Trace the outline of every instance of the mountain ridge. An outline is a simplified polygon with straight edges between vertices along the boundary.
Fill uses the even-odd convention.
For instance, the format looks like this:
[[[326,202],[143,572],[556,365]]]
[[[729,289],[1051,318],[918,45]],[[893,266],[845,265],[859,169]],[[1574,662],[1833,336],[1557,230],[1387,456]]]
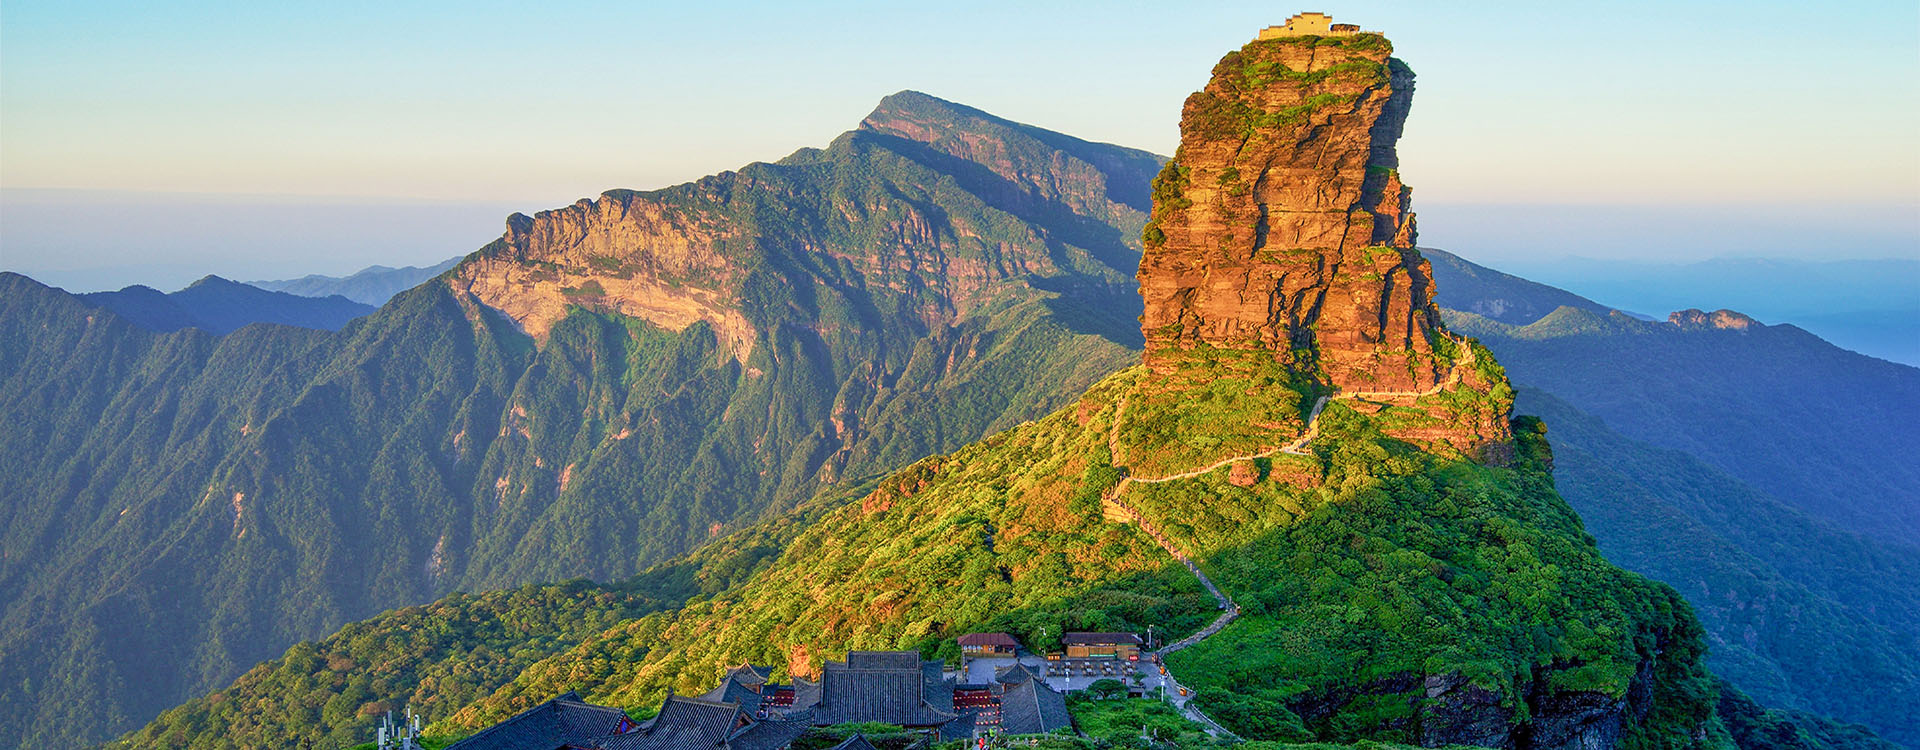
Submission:
[[[325,297],[338,295],[360,303],[377,307],[384,304],[395,295],[444,272],[458,263],[463,256],[457,256],[429,266],[390,267],[381,265],[370,266],[341,277],[310,274],[294,279],[267,280],[244,282],[259,288],[310,297]]]
[[[130,286],[117,291],[88,293],[77,296],[95,306],[109,310],[137,325],[156,332],[167,332],[192,326],[221,336],[252,323],[270,323],[333,331],[338,330],[349,322],[372,312],[376,308],[338,296],[311,297],[263,289],[209,274],[176,292],[166,293],[141,285]]]
[[[23,708],[0,721],[0,739],[92,737],[133,728],[168,706],[217,687],[291,644],[399,605],[429,602],[454,589],[485,590],[578,577],[623,578],[764,517],[778,516],[835,483],[879,473],[1045,412],[1126,361],[1130,302],[1113,284],[1127,275],[1106,263],[1135,260],[1144,214],[1106,200],[1103,182],[1146,184],[1158,160],[1112,147],[1114,174],[1063,155],[1058,192],[1038,194],[994,176],[943,174],[957,159],[909,159],[900,142],[869,134],[786,166],[754,165],[732,183],[731,202],[699,205],[757,223],[784,216],[791,224],[764,228],[787,241],[736,247],[748,285],[721,290],[756,325],[744,353],[705,320],[672,330],[586,302],[565,308],[539,341],[521,332],[522,323],[443,282],[414,287],[336,333],[254,325],[219,338],[194,330],[155,335],[24,279],[0,312],[0,329],[15,349],[0,368],[6,436],[7,529],[0,573],[8,594],[0,618],[0,696]],[[878,205],[929,217],[940,248],[965,243],[1047,262],[1047,275],[999,271],[960,308],[884,264],[869,278],[859,209]],[[1045,145],[1029,137],[1012,145],[1051,165]],[[935,248],[895,243],[900,253],[936,258]],[[1076,214],[1073,205],[1108,205],[1099,215]]]

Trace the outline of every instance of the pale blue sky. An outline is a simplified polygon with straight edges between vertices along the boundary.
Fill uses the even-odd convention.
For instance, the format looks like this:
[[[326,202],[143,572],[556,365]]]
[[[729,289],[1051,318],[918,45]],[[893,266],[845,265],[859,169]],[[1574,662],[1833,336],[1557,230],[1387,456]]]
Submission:
[[[476,248],[499,231],[498,206],[544,209],[615,187],[654,188],[777,157],[852,128],[881,96],[908,87],[1100,142],[1171,153],[1181,99],[1204,83],[1211,64],[1262,27],[1300,10],[1319,10],[1388,34],[1420,80],[1402,151],[1425,241],[1483,257],[1530,254],[1920,256],[1920,2],[1316,3],[971,3],[962,8],[896,3],[91,3],[10,0],[0,6],[0,267],[67,271],[170,263],[240,276],[272,275],[275,268],[340,272],[367,262],[420,263]],[[117,227],[110,216],[78,237],[36,206],[98,198],[140,203],[142,193],[273,194],[302,205],[330,195],[325,204],[349,226],[359,206],[397,197],[447,221],[396,250],[371,239],[397,217],[368,218],[363,225],[323,230],[269,248],[263,235],[220,235],[218,215],[258,204],[219,196],[167,196],[162,202],[219,207],[183,230],[159,218]],[[1584,206],[1579,230],[1552,231],[1560,209]],[[1503,212],[1529,215],[1522,235],[1501,224]],[[1626,206],[1615,220],[1592,206]]]

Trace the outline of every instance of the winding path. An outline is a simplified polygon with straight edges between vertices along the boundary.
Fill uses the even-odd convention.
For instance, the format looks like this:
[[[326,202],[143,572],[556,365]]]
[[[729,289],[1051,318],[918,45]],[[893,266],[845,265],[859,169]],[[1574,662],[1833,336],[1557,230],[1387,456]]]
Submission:
[[[1132,506],[1122,499],[1126,489],[1133,484],[1155,484],[1198,477],[1240,461],[1268,457],[1279,454],[1310,455],[1305,449],[1318,434],[1320,415],[1331,399],[1358,400],[1414,399],[1435,394],[1459,384],[1464,368],[1475,363],[1475,351],[1464,340],[1452,338],[1466,352],[1450,369],[1448,377],[1431,388],[1419,392],[1367,391],[1344,392],[1318,398],[1308,416],[1306,429],[1300,437],[1284,445],[1262,451],[1225,458],[1195,469],[1154,478],[1137,478],[1129,474],[1103,494],[1103,500],[1135,523],[1168,553],[1184,565],[1217,601],[1221,614],[1201,630],[1155,651],[1164,667],[1165,656],[1192,646],[1222,630],[1240,615],[1241,609],[1196,564]],[[1190,719],[1202,725],[1213,736],[1241,740],[1238,736],[1206,715],[1193,705],[1192,696],[1183,701],[1176,701],[1176,706]],[[1119,432],[1131,396],[1122,398],[1116,410],[1108,437],[1109,456],[1119,466]],[[1176,688],[1181,686],[1169,670],[1165,675],[1166,684]]]

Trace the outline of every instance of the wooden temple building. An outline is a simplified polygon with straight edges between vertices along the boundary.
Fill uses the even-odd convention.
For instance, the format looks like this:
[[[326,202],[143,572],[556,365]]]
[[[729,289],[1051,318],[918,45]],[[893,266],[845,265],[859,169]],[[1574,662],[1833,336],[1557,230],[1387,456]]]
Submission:
[[[564,694],[452,745],[446,750],[786,750],[811,728],[870,721],[926,732],[935,743],[994,734],[1042,734],[1072,727],[1063,696],[1027,667],[1019,665],[1000,670],[990,685],[965,684],[945,675],[943,661],[923,661],[916,652],[855,651],[843,661],[827,661],[817,681],[798,679],[785,685],[771,681],[771,667],[744,664],[726,671],[719,685],[696,698],[669,694],[655,718],[636,722],[619,709],[586,703],[575,693]]]

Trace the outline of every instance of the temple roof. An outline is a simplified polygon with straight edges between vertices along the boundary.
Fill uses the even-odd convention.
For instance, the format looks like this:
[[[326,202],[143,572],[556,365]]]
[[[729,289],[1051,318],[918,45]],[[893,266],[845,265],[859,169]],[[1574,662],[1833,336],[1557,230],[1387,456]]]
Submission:
[[[1071,726],[1071,716],[1068,711],[1064,696],[1039,679],[1027,679],[1007,684],[1001,696],[1001,731],[1006,734],[1043,734]]]
[[[752,713],[758,711],[764,694],[749,687],[749,683],[745,683],[730,672],[720,685],[699,697],[704,700],[721,703],[738,703],[745,712]]]
[[[1019,646],[1018,641],[1009,634],[1001,632],[993,633],[971,633],[961,636],[956,640],[959,646],[985,646],[1015,648]]]
[[[922,662],[916,652],[852,652],[846,662],[828,662],[823,667],[817,703],[812,704],[816,711],[815,724],[825,725],[849,722],[870,721],[917,727],[944,725],[957,717],[953,710],[951,683],[944,679],[940,661]],[[796,706],[802,705],[796,689]]]
[[[1016,663],[1010,666],[996,669],[996,682],[1003,683],[1016,683],[1029,680],[1044,680],[1041,676],[1024,663]]]
[[[833,746],[830,750],[878,750],[875,746],[865,738],[863,734],[856,732],[856,733],[839,743]]]
[[[773,670],[772,666],[743,664],[728,670],[727,677],[736,679],[742,683],[752,685],[766,683],[770,678]]]
[[[669,695],[656,717],[634,732],[598,738],[579,746],[596,750],[778,750],[788,746],[811,726],[810,714],[782,720],[757,720],[742,711],[738,704]]]
[[[628,718],[623,710],[585,703],[577,693],[569,692],[525,711],[449,746],[446,750],[528,750],[532,748],[552,749],[614,734]]]

